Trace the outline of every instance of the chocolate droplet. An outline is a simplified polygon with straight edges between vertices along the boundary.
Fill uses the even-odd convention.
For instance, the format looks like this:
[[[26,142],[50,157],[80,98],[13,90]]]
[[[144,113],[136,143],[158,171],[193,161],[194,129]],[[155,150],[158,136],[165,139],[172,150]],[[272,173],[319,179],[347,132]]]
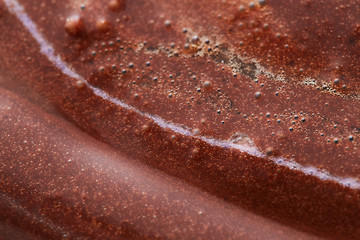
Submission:
[[[106,19],[102,18],[101,18],[97,20],[96,23],[96,29],[101,32],[105,32],[109,30],[110,26],[110,24]]]
[[[109,0],[109,5],[108,5],[110,10],[114,11],[118,11],[124,9],[125,7],[125,1],[123,0],[111,0],[110,2]]]
[[[69,17],[66,19],[65,26],[65,30],[69,35],[74,36],[78,36],[85,32],[85,26],[82,20],[79,15],[76,15]]]

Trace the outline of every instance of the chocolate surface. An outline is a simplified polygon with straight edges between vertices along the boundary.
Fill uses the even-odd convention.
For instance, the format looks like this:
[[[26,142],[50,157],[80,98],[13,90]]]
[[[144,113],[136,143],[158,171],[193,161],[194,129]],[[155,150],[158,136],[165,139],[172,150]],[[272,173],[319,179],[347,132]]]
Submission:
[[[46,1],[18,1],[2,0],[0,4],[0,31],[6,33],[0,36],[0,86],[19,95],[60,119],[65,119],[124,156],[178,178],[238,207],[246,209],[301,230],[330,238],[356,239],[360,234],[359,130],[360,126],[358,68],[357,64],[358,0],[343,4],[339,1],[195,1]]]
[[[307,240],[312,237],[258,216],[231,205],[165,174],[123,156],[104,144],[100,143],[69,124],[46,113],[1,88],[0,95],[2,101],[0,105],[2,150],[0,156],[2,160],[0,182],[2,187],[0,201],[1,224],[0,233],[6,239],[10,239],[9,231],[17,239],[101,239],[157,239],[161,238],[180,239],[217,239],[221,238],[232,239],[246,238],[251,239],[271,238],[275,233],[278,239],[288,239],[293,235]],[[4,140],[11,140],[6,145]]]

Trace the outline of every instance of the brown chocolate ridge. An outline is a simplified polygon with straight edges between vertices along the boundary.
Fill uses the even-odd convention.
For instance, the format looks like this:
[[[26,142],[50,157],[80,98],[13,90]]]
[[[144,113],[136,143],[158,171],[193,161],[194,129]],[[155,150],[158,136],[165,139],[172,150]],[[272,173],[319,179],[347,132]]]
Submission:
[[[1,157],[0,172],[0,229],[1,239],[135,239],[241,239],[255,239],[272,238],[275,234],[277,239],[288,239],[292,237],[311,240],[315,237],[297,231],[253,214],[216,198],[173,177],[126,157],[84,133],[70,124],[46,113],[6,90],[0,89],[0,117],[3,121],[0,127]]]

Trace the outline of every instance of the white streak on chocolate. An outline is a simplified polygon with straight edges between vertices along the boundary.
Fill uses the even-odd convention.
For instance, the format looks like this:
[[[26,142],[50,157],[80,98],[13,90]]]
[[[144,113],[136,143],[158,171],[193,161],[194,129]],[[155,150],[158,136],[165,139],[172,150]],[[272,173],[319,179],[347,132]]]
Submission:
[[[29,17],[22,6],[15,0],[4,0],[5,4],[12,13],[16,15],[23,25],[38,43],[40,46],[40,52],[47,57],[50,62],[51,62],[66,75],[78,81],[83,81],[88,88],[92,90],[94,94],[101,98],[117,105],[121,107],[135,112],[140,115],[152,120],[155,123],[162,128],[167,129],[179,134],[201,140],[212,146],[235,149],[255,157],[265,158],[267,156],[255,146],[251,146],[247,144],[237,144],[227,140],[222,140],[204,136],[198,136],[194,135],[192,129],[166,120],[158,116],[141,111],[119,99],[111,96],[101,89],[93,86],[83,77],[70,68],[55,52],[53,47],[39,31],[36,24]],[[279,165],[284,166],[295,171],[299,171],[307,175],[313,176],[325,181],[332,181],[349,188],[354,189],[360,189],[360,182],[355,178],[350,177],[346,178],[335,176],[326,171],[317,168],[312,166],[304,166],[291,159],[287,159],[280,157],[269,157],[268,159]]]

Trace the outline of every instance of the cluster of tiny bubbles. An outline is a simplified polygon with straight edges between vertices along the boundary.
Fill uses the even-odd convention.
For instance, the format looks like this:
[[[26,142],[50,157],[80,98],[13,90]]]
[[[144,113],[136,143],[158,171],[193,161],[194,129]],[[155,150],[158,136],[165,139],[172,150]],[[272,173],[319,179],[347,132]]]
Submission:
[[[78,37],[85,33],[86,29],[85,30],[85,25],[83,20],[79,15],[75,14],[68,17],[67,18],[65,22],[65,26],[64,27],[66,32],[70,35],[74,37]],[[109,21],[103,17],[100,17],[96,20],[95,25],[95,29],[99,32],[107,32],[110,28],[111,26]],[[118,11],[124,9],[124,8],[126,4],[126,0],[110,0],[108,3],[108,8],[112,11]],[[87,8],[84,4],[79,7],[83,11]]]
[[[250,2],[248,3],[248,7],[250,10],[254,10],[256,6],[256,3],[254,2]],[[262,7],[266,5],[266,0],[259,0],[258,3],[259,6]],[[240,5],[238,8],[239,13],[240,12],[244,12],[246,9],[244,5]]]

